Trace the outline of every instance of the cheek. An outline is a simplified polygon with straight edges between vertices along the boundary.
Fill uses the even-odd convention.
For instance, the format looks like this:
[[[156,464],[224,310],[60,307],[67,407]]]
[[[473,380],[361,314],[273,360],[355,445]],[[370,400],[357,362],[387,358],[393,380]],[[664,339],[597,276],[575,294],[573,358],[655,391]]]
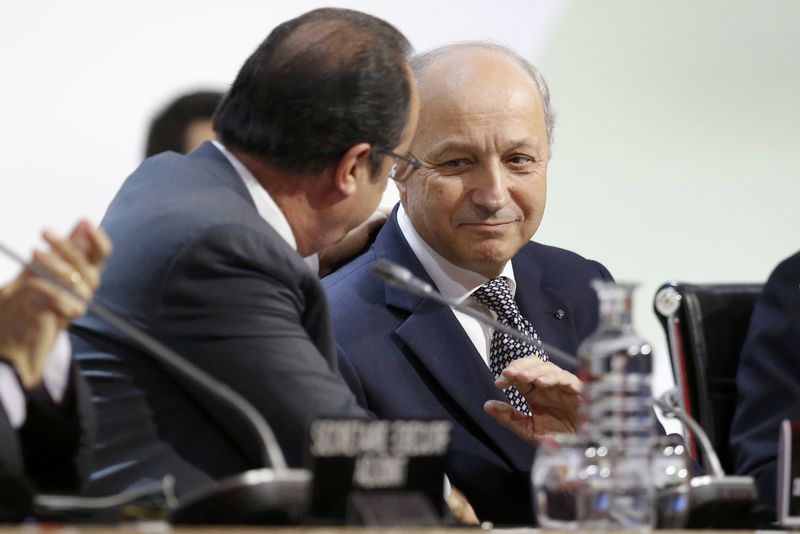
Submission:
[[[526,218],[539,220],[541,218],[544,208],[546,200],[546,180],[540,180],[522,189],[518,190],[514,196],[517,204],[524,213]]]
[[[542,221],[546,200],[546,184],[536,184],[536,187],[530,189],[520,198],[519,205],[523,212],[525,217],[525,221],[524,228],[521,229],[527,240],[536,232]]]
[[[406,193],[407,201],[406,205],[409,212],[415,212],[415,220],[425,219],[429,221],[436,221],[437,230],[442,230],[447,226],[452,215],[459,207],[462,187],[459,180],[442,179],[431,176],[423,180],[407,184]]]
[[[429,181],[425,194],[437,204],[441,210],[451,213],[455,212],[464,204],[467,199],[466,189],[462,180],[457,177],[440,177]]]

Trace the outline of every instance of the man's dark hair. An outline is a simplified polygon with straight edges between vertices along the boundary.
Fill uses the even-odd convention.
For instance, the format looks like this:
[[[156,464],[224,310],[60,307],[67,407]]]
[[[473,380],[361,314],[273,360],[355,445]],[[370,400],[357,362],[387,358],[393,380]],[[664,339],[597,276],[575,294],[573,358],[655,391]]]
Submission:
[[[272,166],[297,174],[318,173],[336,163],[349,148],[361,142],[391,149],[400,142],[409,114],[411,76],[407,61],[411,53],[410,43],[397,29],[381,19],[352,10],[325,8],[312,11],[276,27],[245,63],[215,115],[214,128],[219,138],[226,146],[260,158]],[[375,170],[380,156],[375,149],[371,155],[371,164]]]
[[[152,120],[148,133],[145,152],[145,158],[166,151],[174,151],[180,153],[187,153],[186,140],[187,130],[193,122],[201,120],[211,120],[216,109],[223,97],[223,93],[212,91],[198,91],[178,97],[165,108]]]

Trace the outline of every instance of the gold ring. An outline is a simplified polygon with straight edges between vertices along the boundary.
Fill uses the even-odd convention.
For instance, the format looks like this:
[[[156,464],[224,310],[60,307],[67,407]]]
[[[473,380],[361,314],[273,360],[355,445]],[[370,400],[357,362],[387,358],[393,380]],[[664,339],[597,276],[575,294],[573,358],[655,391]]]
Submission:
[[[71,282],[73,286],[77,286],[79,284],[83,281],[82,275],[77,271],[72,271],[69,277]]]

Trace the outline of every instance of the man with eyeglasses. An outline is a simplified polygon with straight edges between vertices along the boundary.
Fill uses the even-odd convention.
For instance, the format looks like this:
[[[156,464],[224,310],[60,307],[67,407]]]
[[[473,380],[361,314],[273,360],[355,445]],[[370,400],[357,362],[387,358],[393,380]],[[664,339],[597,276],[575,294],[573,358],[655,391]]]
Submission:
[[[412,61],[420,92],[420,119],[409,152],[394,154],[393,178],[397,179],[401,202],[366,253],[324,280],[331,306],[342,371],[363,406],[382,418],[447,418],[454,423],[453,437],[445,468],[450,482],[464,492],[481,521],[528,524],[534,521],[529,475],[535,449],[529,445],[544,434],[575,431],[580,382],[570,371],[557,366],[535,340],[540,339],[570,353],[597,327],[598,303],[589,281],[612,278],[604,266],[568,251],[529,242],[542,220],[553,121],[547,87],[541,75],[523,58],[500,46],[477,43],[448,46],[423,55]],[[371,275],[371,265],[383,258],[403,266],[450,298],[529,334],[534,345],[521,344],[463,314],[389,286]]]
[[[245,63],[213,119],[217,140],[205,143],[187,156],[169,152],[148,159],[122,185],[101,223],[118,248],[109,261],[97,300],[140,326],[247,399],[271,425],[290,466],[301,465],[309,423],[320,416],[367,417],[339,373],[325,295],[317,275],[303,260],[339,240],[376,210],[394,160],[380,151],[407,152],[417,120],[418,96],[407,58],[411,47],[403,35],[386,22],[366,14],[342,9],[319,9],[277,26]],[[179,494],[221,478],[261,466],[257,441],[235,417],[219,418],[219,409],[102,322],[88,317],[76,324],[73,340],[83,371],[93,390],[98,417],[97,444],[90,492],[105,495],[172,473]]]

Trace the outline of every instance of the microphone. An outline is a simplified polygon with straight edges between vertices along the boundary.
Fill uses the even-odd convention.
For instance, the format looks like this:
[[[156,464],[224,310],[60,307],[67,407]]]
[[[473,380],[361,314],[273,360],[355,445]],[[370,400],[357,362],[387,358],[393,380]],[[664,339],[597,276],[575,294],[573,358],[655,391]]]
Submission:
[[[719,459],[714,449],[708,436],[700,425],[690,416],[677,405],[675,396],[677,393],[677,389],[672,389],[665,392],[659,397],[653,397],[654,404],[660,408],[664,416],[679,420],[695,435],[704,454],[708,458],[710,470],[712,471],[714,477],[721,478],[726,476]]]
[[[691,508],[694,513],[690,517],[688,528],[704,528],[713,527],[720,528],[724,525],[731,527],[747,527],[757,525],[762,518],[750,517],[753,507],[758,504],[758,493],[752,476],[734,476],[726,475],[716,452],[703,428],[688,414],[677,406],[676,390],[672,389],[653,399],[655,405],[659,407],[665,416],[679,420],[693,433],[709,464],[711,475],[693,477],[690,481],[690,490]]]
[[[491,318],[476,310],[447,298],[437,291],[428,283],[413,275],[409,269],[385,259],[378,259],[372,267],[373,274],[391,286],[404,290],[421,297],[430,299],[443,305],[448,306],[477,320],[483,324],[501,331],[521,342],[533,347],[538,342],[552,360],[553,356],[562,366],[567,365],[578,368],[578,358],[556,347],[541,340],[536,341],[522,332],[501,322]]]
[[[302,520],[309,506],[312,474],[307,470],[289,468],[275,436],[268,424],[257,410],[236,391],[199,368],[151,336],[99,303],[84,298],[48,271],[35,264],[31,264],[0,241],[0,253],[35,275],[41,277],[86,305],[88,311],[123,333],[168,370],[198,387],[207,395],[242,415],[259,439],[261,458],[264,467],[226,478],[209,487],[199,488],[186,494],[170,512],[170,521],[177,524],[219,524],[296,523]]]

